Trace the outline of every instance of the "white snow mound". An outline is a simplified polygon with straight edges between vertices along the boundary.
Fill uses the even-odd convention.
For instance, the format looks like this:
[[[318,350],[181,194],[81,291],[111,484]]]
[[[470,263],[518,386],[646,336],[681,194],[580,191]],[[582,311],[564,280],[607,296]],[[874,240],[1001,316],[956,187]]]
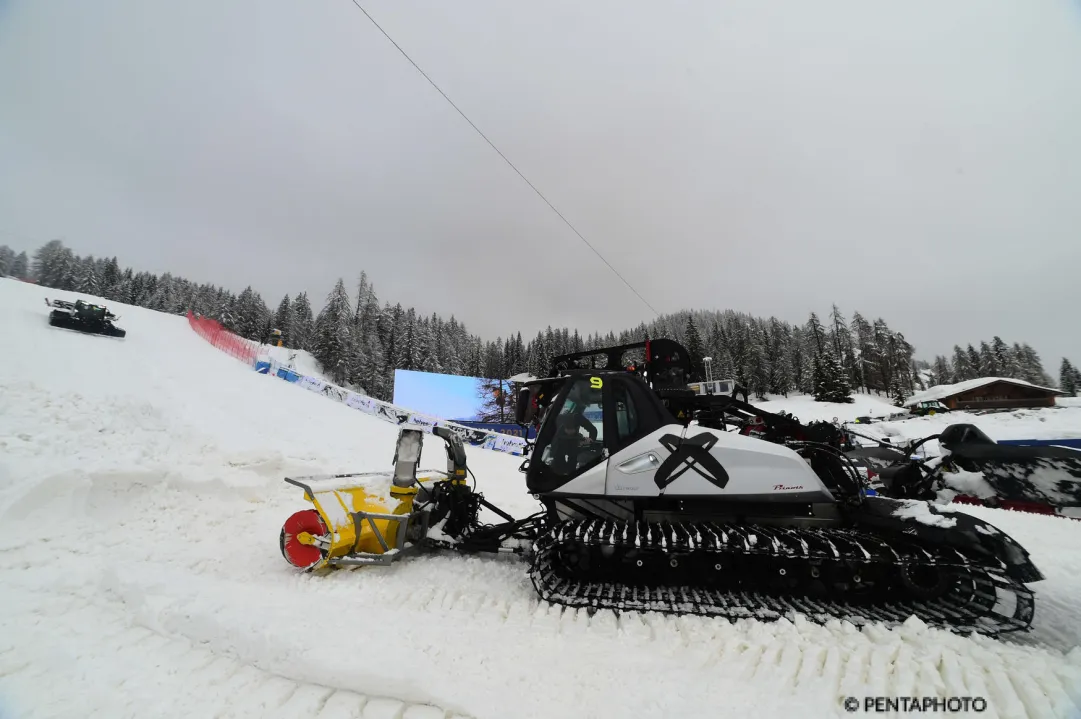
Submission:
[[[942,516],[933,512],[927,502],[916,500],[904,500],[904,505],[893,512],[893,516],[913,520],[922,524],[947,528],[955,526],[957,522],[956,518]]]

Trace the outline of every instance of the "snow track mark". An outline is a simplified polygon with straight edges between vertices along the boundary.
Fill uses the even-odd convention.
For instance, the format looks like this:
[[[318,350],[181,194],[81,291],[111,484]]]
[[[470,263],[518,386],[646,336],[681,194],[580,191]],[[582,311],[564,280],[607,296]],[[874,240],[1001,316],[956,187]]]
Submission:
[[[23,718],[92,716],[125,717],[226,717],[310,718],[367,717],[366,707],[397,707],[392,714],[381,710],[372,717],[392,716],[407,719],[445,719],[453,714],[443,709],[299,682],[268,672],[181,637],[168,636],[145,627],[125,625],[125,617],[75,596],[40,593],[6,607],[0,622],[0,712]]]

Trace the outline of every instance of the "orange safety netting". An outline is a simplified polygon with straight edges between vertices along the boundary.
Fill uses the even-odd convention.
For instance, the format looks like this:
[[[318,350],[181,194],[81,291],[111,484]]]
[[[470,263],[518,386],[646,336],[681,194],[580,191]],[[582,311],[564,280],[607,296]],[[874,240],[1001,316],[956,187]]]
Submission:
[[[227,330],[217,321],[213,319],[194,314],[189,310],[187,317],[192,329],[211,344],[226,353],[250,365],[254,363],[259,351],[259,344],[241,337]]]

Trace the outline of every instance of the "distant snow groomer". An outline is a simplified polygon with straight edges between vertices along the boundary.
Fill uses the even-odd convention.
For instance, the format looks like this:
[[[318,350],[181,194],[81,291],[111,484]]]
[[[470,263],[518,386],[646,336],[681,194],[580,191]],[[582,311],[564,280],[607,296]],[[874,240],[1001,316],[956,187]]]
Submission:
[[[49,317],[49,324],[52,326],[90,334],[94,334],[118,338],[126,337],[126,331],[116,326],[113,322],[119,318],[107,310],[104,306],[88,303],[80,299],[73,303],[61,300],[51,300],[45,299],[47,306],[54,308]]]

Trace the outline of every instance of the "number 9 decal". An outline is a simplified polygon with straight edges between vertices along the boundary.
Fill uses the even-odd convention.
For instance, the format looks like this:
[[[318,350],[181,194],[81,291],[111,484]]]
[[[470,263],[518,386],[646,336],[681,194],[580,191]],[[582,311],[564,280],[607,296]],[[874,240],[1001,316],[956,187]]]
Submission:
[[[591,377],[590,382],[591,388],[597,390],[601,389],[603,386],[603,382],[601,378],[597,377]]]

